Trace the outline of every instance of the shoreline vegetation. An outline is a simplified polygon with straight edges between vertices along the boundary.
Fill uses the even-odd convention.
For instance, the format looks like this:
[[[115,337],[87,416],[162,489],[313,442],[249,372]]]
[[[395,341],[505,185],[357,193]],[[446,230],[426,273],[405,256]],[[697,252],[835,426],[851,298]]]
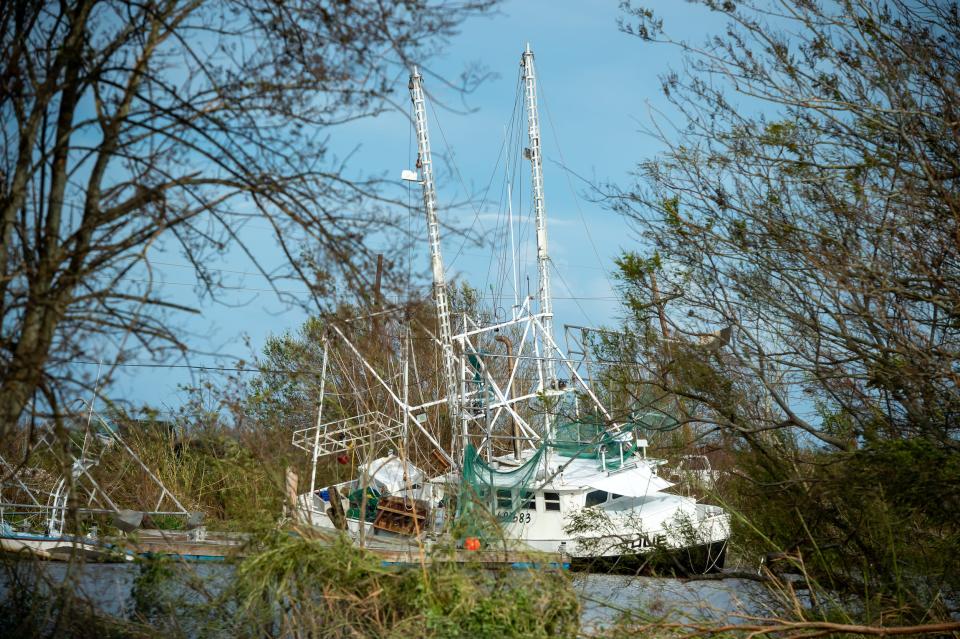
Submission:
[[[809,591],[801,582],[765,571],[765,606],[776,605],[781,615],[729,611],[714,622],[675,603],[661,609],[655,604],[648,610],[625,609],[610,601],[590,599],[591,604],[608,610],[606,623],[584,623],[581,600],[590,596],[575,590],[568,573],[556,570],[493,568],[478,564],[427,561],[418,566],[390,566],[340,535],[318,537],[307,529],[267,530],[250,539],[246,557],[217,565],[217,575],[208,567],[159,556],[117,565],[134,573],[126,602],[97,601],[95,595],[79,587],[81,570],[96,570],[96,565],[84,566],[81,558],[64,567],[62,581],[51,578],[43,567],[27,556],[4,560],[2,578],[5,597],[0,607],[0,619],[11,636],[50,637],[257,637],[583,637],[593,639],[642,636],[670,638],[691,637],[940,636],[960,632],[960,621],[929,622],[911,625],[873,625],[855,622],[838,607],[830,619],[818,616],[811,604],[818,595],[827,599],[836,593]],[[104,605],[123,606],[109,614]],[[743,578],[732,571],[725,578]]]

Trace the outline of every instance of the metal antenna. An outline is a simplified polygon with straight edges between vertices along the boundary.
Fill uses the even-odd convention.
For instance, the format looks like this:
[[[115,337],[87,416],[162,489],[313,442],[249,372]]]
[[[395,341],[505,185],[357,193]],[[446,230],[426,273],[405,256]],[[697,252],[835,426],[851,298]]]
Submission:
[[[410,79],[409,87],[414,109],[415,122],[418,150],[418,166],[421,172],[421,183],[427,224],[433,279],[433,294],[439,321],[441,347],[448,406],[452,428],[455,450],[458,428],[460,424],[458,400],[459,396],[458,381],[453,344],[450,313],[440,242],[440,231],[436,208],[436,197],[431,154],[425,110],[425,100],[422,88],[422,78],[415,66]]]
[[[516,249],[514,233],[514,226],[512,204],[512,187],[508,180],[507,186],[508,202],[508,218],[509,234],[511,250],[512,272],[513,279],[514,303],[511,317],[516,320],[516,315],[520,305],[519,299],[520,289],[518,274]]]

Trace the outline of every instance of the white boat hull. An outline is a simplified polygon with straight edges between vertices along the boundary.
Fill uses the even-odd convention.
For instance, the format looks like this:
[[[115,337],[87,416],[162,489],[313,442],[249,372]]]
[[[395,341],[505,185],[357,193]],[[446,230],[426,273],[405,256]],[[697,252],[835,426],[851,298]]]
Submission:
[[[595,559],[613,560],[645,557],[657,551],[691,556],[694,551],[704,556],[702,561],[690,561],[689,572],[707,572],[721,568],[726,541],[730,535],[730,517],[722,508],[697,503],[694,499],[657,491],[641,497],[610,495],[605,503],[585,506],[589,495],[598,493],[590,488],[565,485],[559,482],[541,487],[525,508],[512,512],[490,513],[501,521],[500,540],[487,539],[486,543],[518,550],[559,553],[572,559],[590,560]],[[299,496],[300,517],[316,527],[334,532],[338,530],[333,519],[329,502],[321,499],[319,492],[312,499],[306,494]],[[354,517],[344,517],[341,524],[352,538],[359,538],[362,524],[367,539],[379,536],[394,536]],[[435,507],[428,528],[420,537],[436,537],[444,528],[447,513],[443,507]],[[345,513],[351,505],[342,497],[340,510]],[[323,492],[329,498],[330,492],[338,494],[338,490]],[[547,497],[558,497],[549,503]],[[440,504],[443,500],[435,499],[433,503]]]
[[[125,552],[96,540],[66,536],[54,537],[38,535],[12,533],[14,534],[0,536],[0,551],[10,554],[27,555],[40,559],[66,561],[73,557],[80,555],[91,561],[131,561],[135,558],[131,553]]]

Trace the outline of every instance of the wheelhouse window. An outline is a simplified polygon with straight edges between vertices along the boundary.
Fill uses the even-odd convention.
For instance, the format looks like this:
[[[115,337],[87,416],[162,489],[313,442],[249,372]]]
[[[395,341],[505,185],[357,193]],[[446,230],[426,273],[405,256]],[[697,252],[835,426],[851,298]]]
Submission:
[[[521,508],[525,509],[534,510],[536,509],[536,503],[535,496],[534,492],[530,491],[523,491],[521,497],[522,501]]]
[[[545,511],[560,511],[560,498],[559,493],[553,492],[544,492],[543,494]]]
[[[606,503],[608,496],[607,491],[590,491],[586,496],[585,507],[591,507]]]
[[[512,510],[513,506],[513,502],[511,492],[509,489],[497,489],[496,494],[496,504],[498,509],[503,509]]]

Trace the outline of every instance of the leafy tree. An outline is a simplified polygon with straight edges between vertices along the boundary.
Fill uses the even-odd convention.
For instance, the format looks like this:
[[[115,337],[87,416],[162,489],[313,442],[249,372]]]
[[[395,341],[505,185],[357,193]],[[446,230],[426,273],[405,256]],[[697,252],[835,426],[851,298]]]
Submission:
[[[954,470],[960,449],[960,393],[957,363],[960,352],[960,123],[960,14],[955,3],[920,0],[810,2],[806,0],[704,1],[698,4],[727,18],[727,30],[698,47],[669,37],[669,28],[650,9],[627,2],[621,28],[643,40],[678,46],[686,53],[684,71],[665,74],[661,88],[681,118],[676,130],[656,122],[653,130],[667,150],[637,167],[635,186],[611,193],[613,204],[636,223],[644,242],[643,255],[629,254],[621,263],[633,329],[646,337],[642,360],[649,369],[645,380],[663,392],[683,398],[692,414],[722,432],[737,434],[760,466],[748,473],[759,500],[754,513],[775,502],[780,521],[763,523],[779,543],[804,550],[822,572],[837,576],[845,565],[854,582],[878,575],[885,596],[902,586],[904,575],[933,583],[951,571],[931,559],[945,540],[957,540],[957,521],[944,522],[939,502],[947,493],[924,480],[925,498],[905,490],[901,466],[936,458],[939,469]],[[936,600],[937,587],[915,591],[914,612]],[[909,544],[893,543],[891,530],[912,530]],[[669,325],[658,333],[657,315]]]
[[[350,171],[330,150],[329,137],[338,125],[393,109],[391,91],[411,63],[429,58],[464,19],[487,10],[494,0],[405,0],[401,2],[302,0],[152,0],[136,3],[120,0],[14,0],[0,4],[0,177],[0,436],[16,423],[33,398],[55,414],[83,382],[69,363],[107,347],[120,363],[139,350],[157,356],[189,349],[173,319],[195,308],[154,285],[153,248],[178,253],[194,268],[200,294],[217,300],[223,284],[210,259],[229,250],[246,255],[283,301],[319,308],[336,290],[360,286],[369,270],[371,237],[387,233],[403,243],[405,226],[396,222],[404,203],[393,199],[380,178]],[[252,218],[264,225],[287,261],[279,268],[261,261],[242,229]],[[304,282],[311,292],[307,301],[282,292],[283,282]],[[465,75],[464,90],[476,79]]]
[[[672,323],[678,335],[702,334],[723,326],[735,326],[735,344],[726,355],[760,382],[782,425],[800,428],[831,447],[846,448],[867,436],[928,436],[956,449],[958,394],[957,362],[960,298],[957,232],[960,129],[957,125],[960,22],[955,5],[933,2],[847,2],[819,4],[787,0],[767,3],[703,3],[730,18],[728,33],[698,48],[675,42],[689,53],[688,72],[663,77],[663,91],[687,120],[677,137],[662,136],[669,151],[639,166],[637,188],[616,193],[616,205],[637,223],[655,254],[661,292],[685,318]],[[646,39],[670,41],[653,14],[644,8],[627,7],[635,22],[624,21],[623,28]],[[809,419],[811,402],[818,401],[845,415],[843,432]],[[649,279],[631,278],[638,299],[653,300]]]

